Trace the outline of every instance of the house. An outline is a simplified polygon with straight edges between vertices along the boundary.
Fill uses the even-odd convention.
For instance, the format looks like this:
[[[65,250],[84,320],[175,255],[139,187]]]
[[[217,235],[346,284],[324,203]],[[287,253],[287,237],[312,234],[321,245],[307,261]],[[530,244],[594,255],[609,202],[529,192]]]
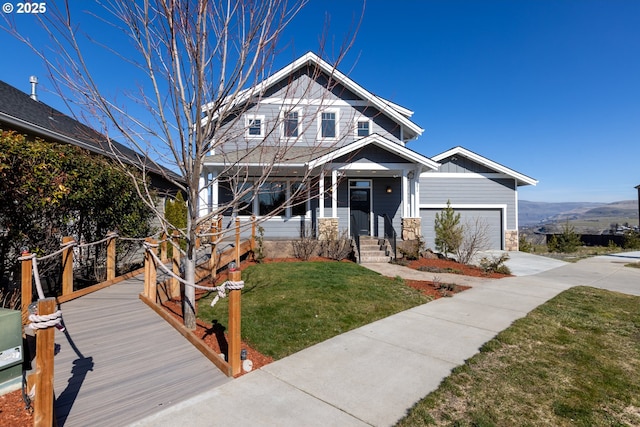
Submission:
[[[115,141],[110,141],[115,150],[110,149],[108,138],[89,127],[38,100],[36,90],[37,80],[34,76],[30,78],[32,91],[30,95],[0,80],[0,129],[9,130],[48,141],[69,144],[85,149],[94,154],[111,158],[115,158],[114,151],[118,153],[119,157],[123,162],[140,168],[143,164],[150,178],[151,187],[157,190],[159,194],[176,194],[177,188],[168,178],[180,181],[179,177],[171,171],[157,166],[142,155]]]
[[[435,214],[444,208],[448,200],[464,219],[480,218],[489,225],[491,248],[517,250],[517,194],[519,185],[536,185],[535,180],[461,147],[456,147],[431,159],[413,150],[407,144],[419,137],[424,130],[411,120],[412,111],[371,93],[313,53],[308,53],[234,99],[238,117],[220,126],[218,133],[226,136],[206,158],[201,183],[200,216],[221,213],[228,222],[233,216],[263,218],[264,239],[296,239],[306,230],[313,230],[320,239],[341,233],[382,238],[396,233],[401,240],[412,240],[424,235],[428,247],[433,247],[433,229]],[[264,170],[269,171],[266,181]]]

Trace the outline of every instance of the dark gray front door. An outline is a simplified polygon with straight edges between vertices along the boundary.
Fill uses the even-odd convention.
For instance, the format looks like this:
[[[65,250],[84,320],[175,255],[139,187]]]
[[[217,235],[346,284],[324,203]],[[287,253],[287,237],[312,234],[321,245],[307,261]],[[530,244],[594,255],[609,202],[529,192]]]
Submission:
[[[371,188],[350,188],[350,205],[352,220],[352,227],[355,227],[355,232],[359,235],[370,235]]]

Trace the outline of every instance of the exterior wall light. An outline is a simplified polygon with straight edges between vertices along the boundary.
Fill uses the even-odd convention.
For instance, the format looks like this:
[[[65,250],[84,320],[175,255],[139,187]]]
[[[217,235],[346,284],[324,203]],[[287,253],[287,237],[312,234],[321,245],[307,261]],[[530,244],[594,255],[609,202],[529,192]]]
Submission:
[[[387,186],[386,189],[386,193],[390,194],[391,192],[392,194],[392,188],[391,186]]]

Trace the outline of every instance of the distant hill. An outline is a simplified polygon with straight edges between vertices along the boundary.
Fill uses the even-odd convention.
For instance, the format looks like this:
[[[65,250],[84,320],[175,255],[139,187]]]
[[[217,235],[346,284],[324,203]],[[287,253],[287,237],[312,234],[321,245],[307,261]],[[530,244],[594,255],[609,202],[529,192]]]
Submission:
[[[572,221],[577,220],[595,222],[599,220],[622,223],[627,222],[632,222],[637,225],[638,219],[638,204],[637,200],[630,200],[611,203],[607,204],[603,203],[583,202],[558,203],[533,202],[524,200],[520,200],[518,205],[519,213],[519,223],[520,227],[561,222],[568,220]]]

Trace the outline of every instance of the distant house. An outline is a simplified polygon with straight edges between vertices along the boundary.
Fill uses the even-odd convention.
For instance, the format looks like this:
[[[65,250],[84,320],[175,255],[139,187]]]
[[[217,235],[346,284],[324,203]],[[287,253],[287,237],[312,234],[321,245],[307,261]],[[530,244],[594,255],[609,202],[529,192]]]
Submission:
[[[94,154],[114,158],[114,155],[105,136],[72,118],[37,100],[34,81],[32,81],[32,94],[29,95],[0,80],[0,129],[9,130],[48,141],[69,144],[85,149]],[[152,164],[142,155],[130,149],[119,143],[112,141],[115,151],[119,153],[119,157],[123,162],[136,166],[144,165],[151,180],[151,186],[160,193],[176,194],[177,188],[165,177],[170,176],[177,178],[171,171],[159,168]]]
[[[265,239],[298,238],[303,228],[310,227],[320,236],[345,230],[351,235],[385,238],[392,226],[401,240],[412,240],[422,234],[428,247],[434,247],[434,217],[449,202],[464,220],[482,219],[489,227],[491,249],[518,250],[517,200],[519,186],[537,184],[536,180],[461,147],[457,147],[430,158],[410,149],[407,144],[421,135],[423,129],[411,120],[412,111],[371,93],[313,53],[308,53],[256,86],[243,101],[247,107],[241,110],[245,120],[236,120],[219,131],[237,136],[206,158],[202,179],[200,214],[204,216],[229,203],[232,181],[224,177],[234,173],[233,166],[240,158],[249,175],[259,178],[265,165],[273,162],[277,169],[259,189],[245,198],[243,203],[224,213],[228,221],[233,216],[268,215],[302,185],[306,190],[306,203],[286,207],[279,215],[266,218],[263,224]],[[302,182],[300,176],[308,177]]]

